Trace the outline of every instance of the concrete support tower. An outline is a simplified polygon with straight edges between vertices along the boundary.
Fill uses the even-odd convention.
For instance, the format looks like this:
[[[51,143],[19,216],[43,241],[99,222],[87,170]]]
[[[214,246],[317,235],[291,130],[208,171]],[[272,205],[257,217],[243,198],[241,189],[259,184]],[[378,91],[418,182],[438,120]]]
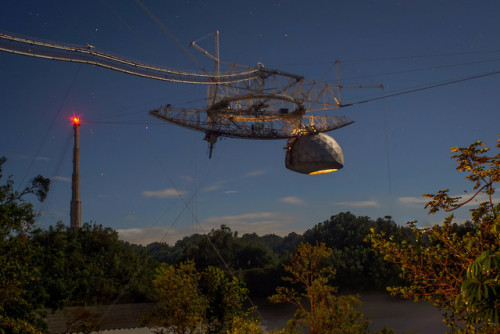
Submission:
[[[81,212],[80,189],[80,174],[79,165],[80,161],[79,142],[79,131],[80,121],[78,117],[73,117],[74,140],[73,159],[72,189],[72,197],[70,207],[70,229],[81,229]]]

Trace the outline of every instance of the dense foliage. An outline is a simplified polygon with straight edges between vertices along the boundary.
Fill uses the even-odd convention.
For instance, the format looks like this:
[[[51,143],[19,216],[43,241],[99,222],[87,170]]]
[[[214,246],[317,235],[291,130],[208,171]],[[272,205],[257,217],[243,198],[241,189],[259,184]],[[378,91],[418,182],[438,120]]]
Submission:
[[[156,333],[163,333],[165,328],[169,331],[180,334],[189,333],[194,329],[202,327],[205,321],[205,316],[208,305],[206,298],[202,295],[199,286],[199,281],[202,275],[197,272],[193,262],[185,262],[177,266],[162,264],[158,269],[157,274],[152,283],[154,291],[155,300],[157,304],[156,308],[153,312],[145,321],[148,326],[154,328]]]
[[[105,228],[100,225],[85,223],[80,230],[69,229],[59,222],[56,226],[50,226],[48,230],[36,230],[33,234],[33,242],[40,251],[36,259],[36,264],[43,274],[40,282],[41,288],[46,294],[46,306],[55,309],[65,306],[107,304],[115,303],[138,302],[148,300],[150,292],[150,285],[157,263],[143,250],[118,239],[118,233],[110,228]]]
[[[166,328],[170,332],[181,334],[198,332],[199,333],[233,333],[233,325],[236,332],[250,330],[256,326],[256,322],[249,316],[253,309],[246,309],[244,305],[247,295],[247,291],[243,283],[234,276],[228,275],[218,268],[209,266],[202,272],[197,271],[193,261],[182,262],[176,266],[163,263],[159,267],[153,281],[154,299],[157,303],[156,307],[153,311],[144,321],[147,326],[154,328],[156,333],[163,333]]]
[[[282,279],[291,283],[292,287],[278,287],[275,294],[268,299],[275,303],[290,303],[298,307],[293,317],[288,323],[288,327],[286,331],[290,333],[302,332],[306,324],[311,334],[349,333],[358,334],[368,332],[368,323],[361,312],[354,310],[362,304],[358,297],[353,295],[336,295],[337,289],[328,283],[335,276],[335,271],[332,267],[327,265],[326,260],[332,255],[333,251],[326,247],[324,243],[320,243],[315,246],[302,243],[290,258],[289,262],[285,267],[287,275]]]
[[[251,295],[268,297],[280,283],[280,278],[284,275],[283,266],[301,242],[311,243],[322,242],[333,251],[328,263],[338,272],[332,283],[346,290],[383,290],[388,282],[394,283],[398,282],[399,266],[383,261],[383,257],[376,254],[364,240],[372,228],[378,231],[394,234],[399,241],[412,239],[411,230],[397,225],[390,217],[373,220],[367,217],[357,217],[350,212],[336,214],[326,221],[318,224],[301,235],[292,232],[288,236],[245,234],[240,237],[228,227],[223,225],[219,229],[215,229],[206,235],[195,234],[184,238],[172,246],[164,243],[152,243],[145,248],[159,261],[174,264],[193,259],[198,270],[203,270],[210,266],[216,266],[226,271],[228,267],[246,283]]]
[[[50,180],[38,175],[21,191],[15,191],[11,176],[0,187],[0,333],[36,333],[46,331],[47,327],[43,320],[46,307],[56,309],[65,306],[141,301],[148,299],[150,284],[157,263],[141,249],[119,240],[117,232],[111,229],[96,225],[85,224],[81,230],[71,230],[60,224],[45,231],[35,228],[35,212],[31,203],[24,199],[31,194],[40,200],[44,200],[49,189]],[[2,167],[6,160],[0,157],[0,180],[2,177]]]
[[[487,156],[488,149],[483,147],[485,143],[477,142],[465,148],[452,148],[453,156],[457,161],[459,171],[466,173],[466,178],[474,185],[470,199],[464,200],[460,197],[450,197],[447,190],[440,191],[436,194],[425,195],[431,199],[427,205],[431,214],[440,211],[450,212],[460,208],[483,194],[484,201],[471,210],[471,222],[461,226],[454,222],[454,215],[450,214],[442,224],[424,229],[417,228],[414,223],[408,224],[415,236],[415,240],[399,242],[392,239],[391,234],[373,230],[369,238],[375,248],[386,260],[401,265],[402,270],[401,277],[406,281],[406,285],[398,285],[390,288],[393,294],[412,299],[429,301],[445,312],[447,323],[454,331],[462,331],[459,323],[465,324],[467,332],[479,330],[484,333],[496,333],[500,332],[499,305],[500,286],[499,282],[500,230],[500,204],[494,204],[493,195],[500,180],[500,153],[492,156]],[[496,148],[500,148],[500,141]]]
[[[40,318],[43,314],[40,310],[43,306],[43,302],[36,288],[41,279],[41,272],[33,263],[33,259],[39,251],[36,246],[32,243],[30,233],[34,229],[35,215],[32,204],[25,202],[25,196],[32,194],[36,195],[40,201],[45,199],[49,186],[50,181],[39,175],[21,192],[15,191],[12,178],[8,177],[5,183],[0,185],[0,333],[36,333],[46,329],[45,325]],[[2,176],[2,167],[6,160],[3,156],[0,160],[0,180]]]

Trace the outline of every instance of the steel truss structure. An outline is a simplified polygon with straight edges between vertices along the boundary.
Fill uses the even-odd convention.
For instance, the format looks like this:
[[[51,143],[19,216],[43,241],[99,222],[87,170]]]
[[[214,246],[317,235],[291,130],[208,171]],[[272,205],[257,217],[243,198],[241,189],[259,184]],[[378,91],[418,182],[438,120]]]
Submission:
[[[205,132],[205,138],[211,145],[211,149],[219,136],[236,138],[257,139],[289,139],[300,136],[331,131],[353,123],[347,117],[317,114],[342,107],[341,96],[341,85],[332,85],[327,83],[308,80],[304,77],[266,68],[259,62],[255,68],[223,62],[225,69],[221,73],[218,45],[218,32],[215,32],[215,55],[212,55],[194,42],[190,44],[215,62],[215,73],[199,73],[174,70],[162,67],[148,65],[118,57],[97,51],[94,46],[88,45],[84,47],[47,41],[4,33],[0,33],[0,51],[22,55],[55,60],[90,64],[141,77],[177,83],[210,85],[206,106],[196,109],[173,108],[170,104],[150,111],[150,115],[165,121],[191,129]]]

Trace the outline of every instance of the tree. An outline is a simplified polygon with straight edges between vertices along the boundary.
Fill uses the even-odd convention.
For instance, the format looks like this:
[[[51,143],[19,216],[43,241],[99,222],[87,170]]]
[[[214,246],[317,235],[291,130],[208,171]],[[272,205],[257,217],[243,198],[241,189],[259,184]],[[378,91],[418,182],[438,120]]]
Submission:
[[[150,316],[145,321],[148,327],[154,327],[156,333],[164,333],[163,328],[167,329],[179,334],[194,333],[198,329],[202,328],[205,322],[208,303],[206,298],[201,293],[199,286],[199,281],[202,275],[196,271],[194,262],[188,261],[180,264],[176,267],[172,265],[161,264],[157,271],[157,276],[152,282],[155,298],[158,303],[156,308]]]
[[[308,243],[324,242],[326,246],[332,249],[331,264],[336,270],[334,284],[342,289],[355,289],[359,291],[364,289],[377,290],[385,289],[387,282],[396,282],[399,271],[399,266],[383,261],[383,256],[378,255],[371,249],[371,245],[363,240],[370,232],[370,228],[374,228],[380,231],[389,231],[399,240],[407,239],[405,228],[398,227],[390,217],[380,218],[374,221],[367,217],[357,217],[349,212],[342,212],[332,216],[328,220],[318,224],[304,233],[303,240]]]
[[[0,328],[0,332],[13,333],[37,333],[46,329],[46,324],[41,320],[43,304],[42,296],[38,295],[37,283],[40,279],[39,269],[33,265],[33,258],[38,251],[32,246],[30,233],[33,231],[35,223],[35,214],[32,204],[25,201],[25,196],[31,194],[36,195],[40,201],[45,200],[49,187],[50,181],[38,174],[25,189],[20,192],[15,191],[12,177],[8,177],[7,181],[0,186]],[[0,180],[2,177],[2,166],[6,161],[6,157],[0,157]]]
[[[485,200],[471,211],[471,222],[462,227],[455,223],[452,213],[439,225],[424,229],[418,228],[414,222],[409,223],[414,235],[414,242],[395,242],[390,235],[372,230],[369,238],[374,249],[385,257],[387,261],[400,264],[402,269],[401,276],[408,284],[388,288],[392,294],[416,300],[427,300],[445,312],[445,317],[448,325],[456,331],[459,322],[465,323],[467,332],[480,328],[482,332],[498,332],[500,328],[498,321],[498,267],[490,266],[490,270],[484,270],[486,260],[491,264],[498,258],[500,249],[500,204],[494,204],[493,197],[497,185],[500,181],[500,154],[487,156],[488,148],[483,148],[484,143],[478,141],[467,147],[451,149],[458,164],[457,170],[466,173],[466,179],[474,185],[470,199],[464,200],[460,197],[453,197],[448,194],[449,190],[442,190],[435,194],[423,195],[431,199],[426,206],[431,214],[440,211],[451,212],[464,206],[473,200],[484,196]],[[484,309],[494,310],[487,314]],[[496,147],[500,149],[500,138]]]
[[[333,279],[335,272],[331,267],[326,267],[324,263],[332,254],[332,250],[326,247],[324,243],[320,243],[315,246],[309,244],[301,243],[294,254],[292,254],[288,264],[284,269],[291,275],[282,278],[283,280],[291,283],[293,287],[278,287],[275,294],[268,299],[274,303],[290,303],[296,305],[298,308],[293,318],[288,323],[288,331],[293,333],[302,325],[307,324],[311,334],[334,333],[367,333],[368,323],[361,312],[354,309],[362,304],[358,297],[353,295],[336,296],[337,288],[330,286],[329,281]],[[296,287],[302,290],[297,292]]]
[[[468,324],[471,325],[482,322],[488,324],[499,324],[500,302],[500,252],[491,255],[489,251],[485,251],[470,265],[467,271],[466,278],[462,285],[460,294],[457,299],[456,304],[456,308],[465,307],[468,317]]]
[[[257,322],[251,315],[253,308],[246,309],[244,305],[248,291],[245,287],[244,283],[234,276],[228,276],[219,268],[210,266],[202,273],[196,272],[195,263],[191,261],[181,262],[178,266],[162,264],[158,270],[158,274],[153,282],[153,287],[158,306],[147,320],[149,326],[169,328],[177,333],[192,333],[198,331],[212,333],[224,333],[233,331],[233,325],[236,332],[254,328]],[[157,333],[162,331],[158,328]]]
[[[230,228],[225,225],[221,225],[219,229],[213,229],[206,235],[195,234],[189,237],[185,237],[182,241],[176,243],[176,247],[183,247],[183,261],[192,260],[196,263],[197,269],[201,271],[211,266],[223,268],[227,265],[231,268],[236,268],[235,258],[240,248],[239,240],[236,232],[232,232]]]
[[[247,310],[244,306],[247,296],[248,291],[244,283],[235,276],[226,275],[222,270],[216,267],[208,267],[202,274],[202,290],[208,302],[207,317],[207,326],[210,333],[224,333],[232,328],[233,325],[240,326],[244,324],[252,327],[251,314],[253,308]]]
[[[226,331],[226,334],[265,334],[261,327],[259,321],[253,318],[241,317],[236,316],[232,320],[231,329]]]
[[[150,283],[153,278],[157,263],[142,252],[140,248],[133,247],[118,238],[118,233],[110,228],[106,228],[101,225],[86,223],[78,230],[70,229],[62,223],[58,223],[47,230],[38,230],[34,233],[32,242],[41,250],[36,258],[37,262],[42,274],[40,285],[41,289],[48,295],[46,306],[56,310],[65,306],[78,306],[125,302],[147,301],[150,293]]]

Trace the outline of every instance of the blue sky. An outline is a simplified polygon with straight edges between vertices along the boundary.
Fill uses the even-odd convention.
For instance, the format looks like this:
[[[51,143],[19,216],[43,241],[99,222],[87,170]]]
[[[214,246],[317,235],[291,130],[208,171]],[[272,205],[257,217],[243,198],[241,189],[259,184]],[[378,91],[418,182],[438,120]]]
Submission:
[[[471,191],[449,156],[451,146],[464,146],[481,139],[493,148],[500,131],[499,92],[500,74],[382,99],[332,111],[332,115],[345,115],[356,123],[328,134],[335,138],[344,151],[345,167],[337,173],[313,176],[300,175],[284,168],[284,141],[219,140],[212,159],[208,159],[208,147],[201,133],[166,124],[147,115],[148,111],[168,103],[181,107],[202,107],[207,87],[153,81],[87,65],[58,62],[0,53],[0,132],[2,137],[0,154],[9,158],[4,174],[12,174],[19,188],[38,173],[53,178],[51,192],[46,202],[40,205],[39,225],[45,228],[60,220],[69,225],[72,131],[69,117],[75,114],[82,117],[81,136],[82,219],[118,229],[122,238],[133,242],[172,241],[194,232],[204,233],[224,223],[239,232],[276,233],[301,232],[343,210],[374,218],[390,215],[400,224],[416,219],[422,227],[442,221],[442,215],[427,216],[421,195],[446,188],[458,195]],[[146,63],[194,72],[214,66],[188,44],[219,29],[222,60],[250,66],[262,62],[267,67],[302,75],[311,80],[336,82],[335,61],[339,59],[342,84],[384,85],[384,89],[343,90],[343,103],[357,102],[500,70],[500,2],[491,1],[141,1],[160,20],[165,30],[153,21],[136,1],[52,1],[10,1],[1,5],[0,30],[53,41],[82,45],[91,44],[101,51]],[[467,208],[456,214],[459,221],[468,217]],[[210,50],[210,39],[199,42]]]

